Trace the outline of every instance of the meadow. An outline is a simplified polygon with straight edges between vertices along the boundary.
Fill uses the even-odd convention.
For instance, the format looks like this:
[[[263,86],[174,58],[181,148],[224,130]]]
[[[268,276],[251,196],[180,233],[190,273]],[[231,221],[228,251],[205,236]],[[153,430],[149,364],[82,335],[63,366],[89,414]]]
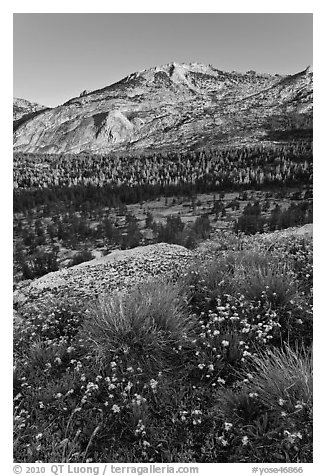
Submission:
[[[160,277],[135,286],[127,293],[111,292],[90,300],[77,300],[68,294],[64,299],[53,297],[42,304],[28,302],[17,311],[14,325],[14,461],[19,462],[237,462],[300,463],[312,461],[312,236],[298,235],[290,230],[285,233],[246,235],[229,231],[195,249],[189,264],[168,278]]]

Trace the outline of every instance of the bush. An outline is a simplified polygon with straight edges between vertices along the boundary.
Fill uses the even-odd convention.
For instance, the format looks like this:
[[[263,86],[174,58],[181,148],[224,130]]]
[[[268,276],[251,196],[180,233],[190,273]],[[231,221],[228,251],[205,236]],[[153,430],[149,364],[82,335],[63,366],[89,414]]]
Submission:
[[[298,293],[298,285],[293,272],[286,263],[279,262],[272,258],[262,254],[254,253],[243,253],[239,258],[235,264],[236,268],[235,277],[236,288],[250,300],[257,300],[261,299],[262,295],[266,295],[272,304],[274,309],[277,307],[286,307],[291,301],[297,297]]]
[[[84,262],[92,260],[94,258],[93,254],[89,251],[87,250],[85,250],[75,255],[70,261],[68,265],[68,267],[74,266]]]
[[[212,414],[219,419],[228,422],[221,435],[225,442],[225,455],[229,462],[291,462],[295,461],[306,462],[312,462],[312,358],[311,354],[294,351],[289,347],[284,350],[277,350],[261,352],[251,358],[250,373],[242,372],[243,382],[239,389],[221,389],[217,394],[217,402]]]
[[[187,312],[185,299],[182,294],[180,286],[159,280],[141,284],[130,293],[125,295],[117,293],[111,296],[102,296],[91,309],[89,318],[84,325],[84,334],[89,341],[89,345],[95,352],[104,365],[111,359],[112,355],[123,354],[131,364],[138,364],[150,368],[162,368],[173,354],[172,350],[182,342],[184,336],[191,330],[193,323]]]
[[[294,350],[287,346],[284,350],[274,349],[265,353],[259,352],[256,356],[252,357],[252,364],[255,369],[253,377],[248,382],[248,389],[252,392],[257,392],[262,403],[268,407],[275,410],[282,406],[284,410],[290,413],[295,412],[297,403],[300,402],[312,412],[313,386],[313,379],[312,375],[313,365],[311,352]]]

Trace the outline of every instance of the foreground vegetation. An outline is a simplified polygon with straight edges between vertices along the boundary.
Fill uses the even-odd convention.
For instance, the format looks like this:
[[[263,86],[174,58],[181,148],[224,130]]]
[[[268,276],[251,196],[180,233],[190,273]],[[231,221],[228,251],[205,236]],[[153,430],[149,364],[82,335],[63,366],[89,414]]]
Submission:
[[[258,462],[312,462],[312,244],[311,237],[260,235],[246,237],[230,234],[196,252],[197,260],[189,268],[177,273],[169,280],[154,280],[136,287],[129,293],[113,293],[92,301],[78,302],[67,296],[65,301],[54,298],[42,303],[31,302],[21,307],[14,324],[14,457],[17,462]]]

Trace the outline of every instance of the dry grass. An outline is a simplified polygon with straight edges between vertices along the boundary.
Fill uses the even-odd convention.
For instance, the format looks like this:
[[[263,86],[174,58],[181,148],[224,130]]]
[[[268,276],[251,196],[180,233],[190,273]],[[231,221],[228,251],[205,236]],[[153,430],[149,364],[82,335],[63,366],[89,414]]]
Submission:
[[[139,285],[129,294],[116,293],[111,296],[102,296],[90,311],[90,317],[85,323],[83,331],[99,358],[106,360],[116,354],[124,354],[128,361],[139,364],[143,364],[147,361],[146,365],[153,364],[155,368],[164,366],[172,350],[181,343],[184,337],[192,328],[194,324],[187,310],[187,304],[181,286],[161,280],[154,280]]]

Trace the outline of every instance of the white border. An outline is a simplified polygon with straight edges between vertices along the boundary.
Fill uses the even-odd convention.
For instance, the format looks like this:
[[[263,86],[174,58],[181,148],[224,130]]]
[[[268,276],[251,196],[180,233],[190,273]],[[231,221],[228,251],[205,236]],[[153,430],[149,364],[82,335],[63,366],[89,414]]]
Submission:
[[[2,231],[1,235],[2,271],[1,275],[2,331],[1,358],[3,373],[3,382],[1,396],[1,416],[2,428],[6,429],[2,439],[1,452],[1,461],[6,464],[2,474],[12,474],[12,445],[11,441],[12,409],[11,405],[12,357],[12,216],[12,127],[11,123],[13,90],[12,61],[13,53],[12,46],[13,26],[12,17],[13,13],[138,13],[299,13],[314,13],[314,111],[314,207],[315,211],[314,234],[315,279],[314,283],[315,299],[314,327],[315,345],[315,396],[314,414],[315,418],[314,461],[313,465],[304,465],[304,475],[318,475],[325,472],[323,436],[325,431],[324,388],[325,375],[324,352],[326,331],[325,327],[326,317],[324,310],[325,264],[325,222],[324,192],[326,176],[325,169],[326,157],[323,140],[325,133],[325,90],[326,85],[324,72],[325,42],[324,33],[326,21],[322,2],[312,1],[274,1],[270,4],[256,1],[229,1],[224,3],[203,0],[195,2],[181,2],[166,0],[160,4],[140,0],[132,2],[128,0],[115,5],[107,1],[77,2],[59,0],[55,2],[25,1],[12,1],[1,6],[0,25],[2,53],[1,110],[1,126],[2,152],[0,161],[2,182],[1,191],[1,217]],[[200,474],[233,474],[238,476],[242,474],[251,474],[252,464],[218,465],[208,464],[203,471],[201,464]],[[273,467],[278,465],[265,464],[260,466]]]

